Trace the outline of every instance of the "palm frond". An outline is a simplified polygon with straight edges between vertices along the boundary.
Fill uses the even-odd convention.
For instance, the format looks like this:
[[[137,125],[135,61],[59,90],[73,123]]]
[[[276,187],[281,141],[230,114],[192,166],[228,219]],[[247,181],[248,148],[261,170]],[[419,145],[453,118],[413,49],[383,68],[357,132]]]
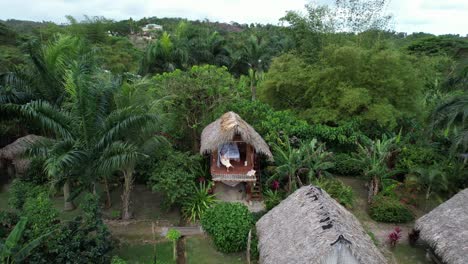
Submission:
[[[23,105],[20,109],[22,114],[31,119],[38,122],[45,129],[63,138],[69,139],[73,137],[71,125],[71,117],[67,112],[61,111],[51,105],[47,102],[43,101],[34,101]]]

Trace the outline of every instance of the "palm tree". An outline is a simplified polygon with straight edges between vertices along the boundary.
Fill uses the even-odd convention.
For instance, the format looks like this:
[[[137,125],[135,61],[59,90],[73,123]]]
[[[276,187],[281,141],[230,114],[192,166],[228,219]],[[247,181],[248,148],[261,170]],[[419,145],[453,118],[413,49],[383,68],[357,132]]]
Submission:
[[[468,121],[468,92],[465,91],[464,93],[455,95],[439,105],[435,108],[432,114],[431,127],[432,131],[439,129],[445,129],[446,135],[451,135],[452,146],[451,148],[452,152],[459,150],[464,153],[468,150],[468,129],[467,125]]]
[[[258,37],[252,34],[247,40],[241,47],[238,53],[234,54],[234,62],[244,67],[247,67],[250,79],[251,79],[251,88],[252,100],[256,100],[256,88],[258,81],[262,79],[262,74],[266,68],[268,62],[270,58],[269,52],[267,48],[268,47],[268,43],[262,39],[256,38]]]
[[[358,143],[358,150],[351,159],[353,161],[360,165],[363,169],[364,177],[369,180],[368,202],[370,203],[375,195],[377,195],[382,188],[395,182],[390,178],[393,174],[389,169],[387,165],[388,160],[395,148],[395,144],[399,139],[396,137],[388,138],[384,136],[382,139],[373,140],[367,139],[364,145]]]
[[[446,191],[448,188],[447,172],[443,170],[444,166],[436,163],[431,166],[427,167],[418,167],[412,170],[412,172],[418,174],[418,181],[426,190],[425,198],[428,200],[434,191]]]
[[[56,181],[64,185],[64,197],[70,197],[70,183],[77,180],[81,182],[80,186],[89,187],[94,185],[98,179],[109,175],[118,170],[123,172],[125,180],[123,217],[129,218],[130,191],[133,184],[132,175],[136,161],[141,155],[137,152],[139,142],[144,142],[153,137],[157,116],[146,112],[141,106],[129,106],[113,109],[115,91],[122,85],[108,73],[100,72],[99,69],[86,67],[77,62],[72,69],[67,72],[65,89],[67,93],[67,100],[62,110],[44,101],[35,101],[22,106],[20,110],[24,115],[37,122],[47,131],[55,136],[55,140],[46,140],[33,147],[31,153],[35,155],[41,155],[46,161],[45,169]],[[65,209],[74,208],[68,203],[69,199],[65,199]]]
[[[11,74],[9,84],[14,84],[15,87],[20,87],[22,91],[28,93],[31,98],[44,100],[54,104],[60,105],[64,99],[65,92],[63,86],[65,82],[65,78],[66,72],[70,65],[81,56],[90,52],[84,44],[79,38],[66,35],[56,35],[52,40],[45,44],[41,44],[38,40],[32,40],[26,44],[26,51],[30,58],[31,62],[30,66],[23,69],[19,69]]]
[[[176,69],[182,69],[186,67],[189,58],[187,46],[185,41],[172,36],[165,31],[160,38],[147,46],[145,54],[143,58],[142,63],[140,69],[140,74],[144,75],[150,73],[160,73],[168,71],[173,71]]]
[[[326,151],[324,144],[319,144],[316,139],[312,139],[310,142],[302,144],[299,148],[293,148],[288,138],[285,143],[273,147],[275,155],[275,163],[279,165],[276,168],[276,173],[268,180],[287,178],[288,183],[287,188],[288,193],[292,192],[300,186],[304,185],[303,179],[300,177],[304,174],[307,174],[306,183],[310,184],[315,178],[330,175],[328,171],[330,169],[334,166],[331,153]]]

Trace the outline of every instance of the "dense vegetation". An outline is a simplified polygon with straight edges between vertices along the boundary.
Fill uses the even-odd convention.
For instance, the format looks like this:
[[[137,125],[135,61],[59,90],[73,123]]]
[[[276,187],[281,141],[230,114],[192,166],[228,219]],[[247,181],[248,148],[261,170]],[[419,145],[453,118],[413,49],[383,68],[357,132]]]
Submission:
[[[438,36],[422,33],[407,34],[391,31],[386,27],[388,19],[377,7],[381,1],[336,1],[344,5],[363,4],[362,14],[349,13],[343,21],[330,20],[341,7],[307,6],[307,15],[289,11],[282,20],[289,26],[229,24],[166,18],[115,21],[99,17],[87,17],[83,22],[70,17],[67,25],[10,20],[0,22],[0,143],[2,147],[27,134],[41,135],[42,139],[30,145],[24,155],[32,161],[26,174],[10,185],[10,209],[0,213],[0,260],[18,263],[25,259],[30,263],[111,263],[113,243],[101,216],[100,207],[111,207],[110,190],[114,185],[121,188],[122,209],[119,215],[124,221],[132,218],[132,190],[135,183],[146,184],[150,190],[160,193],[165,208],[179,208],[188,221],[200,221],[220,252],[235,252],[246,248],[246,237],[254,222],[254,217],[240,204],[218,203],[213,196],[206,160],[198,154],[200,135],[203,128],[226,111],[235,111],[259,132],[273,151],[275,162],[261,161],[265,168],[262,177],[266,209],[271,209],[299,187],[309,184],[319,185],[344,206],[353,208],[355,196],[352,189],[333,176],[360,177],[368,182],[369,215],[378,222],[410,222],[414,217],[411,208],[421,207],[415,196],[421,194],[425,201],[446,199],[468,185],[466,155],[468,148],[468,38],[455,35]],[[84,214],[70,221],[60,220],[50,198],[63,193],[65,210],[73,210],[78,197]],[[141,28],[148,23],[161,24],[165,30],[152,32],[150,40],[143,38]],[[20,249],[27,245],[32,245],[26,253]]]

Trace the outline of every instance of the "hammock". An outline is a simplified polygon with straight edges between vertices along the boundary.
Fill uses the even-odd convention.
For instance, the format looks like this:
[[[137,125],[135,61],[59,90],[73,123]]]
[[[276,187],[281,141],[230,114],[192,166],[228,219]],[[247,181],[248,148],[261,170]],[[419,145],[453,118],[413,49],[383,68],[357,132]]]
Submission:
[[[231,143],[226,143],[221,145],[218,149],[218,157],[217,166],[220,167],[221,156],[222,157],[226,158],[224,159],[240,161],[240,153],[237,144],[233,142],[229,142]]]

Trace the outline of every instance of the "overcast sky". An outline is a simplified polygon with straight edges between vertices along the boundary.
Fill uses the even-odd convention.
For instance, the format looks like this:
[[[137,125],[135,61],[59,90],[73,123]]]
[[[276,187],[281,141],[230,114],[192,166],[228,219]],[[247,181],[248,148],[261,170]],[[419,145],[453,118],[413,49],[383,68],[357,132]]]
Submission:
[[[268,23],[277,24],[279,19],[284,15],[287,10],[304,10],[304,5],[310,2],[309,0],[197,0],[193,1],[183,0],[0,0],[0,19],[7,19],[11,18],[38,21],[66,22],[64,15],[71,15],[79,18],[85,14],[91,16],[101,16],[118,20],[131,17],[135,19],[152,16],[163,17],[181,17],[191,19],[203,19],[207,18],[212,21],[248,23]],[[468,0],[391,0],[387,10],[394,16],[394,30],[404,32],[427,32],[435,34],[446,34],[450,33],[468,35]],[[315,2],[324,2],[332,0],[315,0]]]

